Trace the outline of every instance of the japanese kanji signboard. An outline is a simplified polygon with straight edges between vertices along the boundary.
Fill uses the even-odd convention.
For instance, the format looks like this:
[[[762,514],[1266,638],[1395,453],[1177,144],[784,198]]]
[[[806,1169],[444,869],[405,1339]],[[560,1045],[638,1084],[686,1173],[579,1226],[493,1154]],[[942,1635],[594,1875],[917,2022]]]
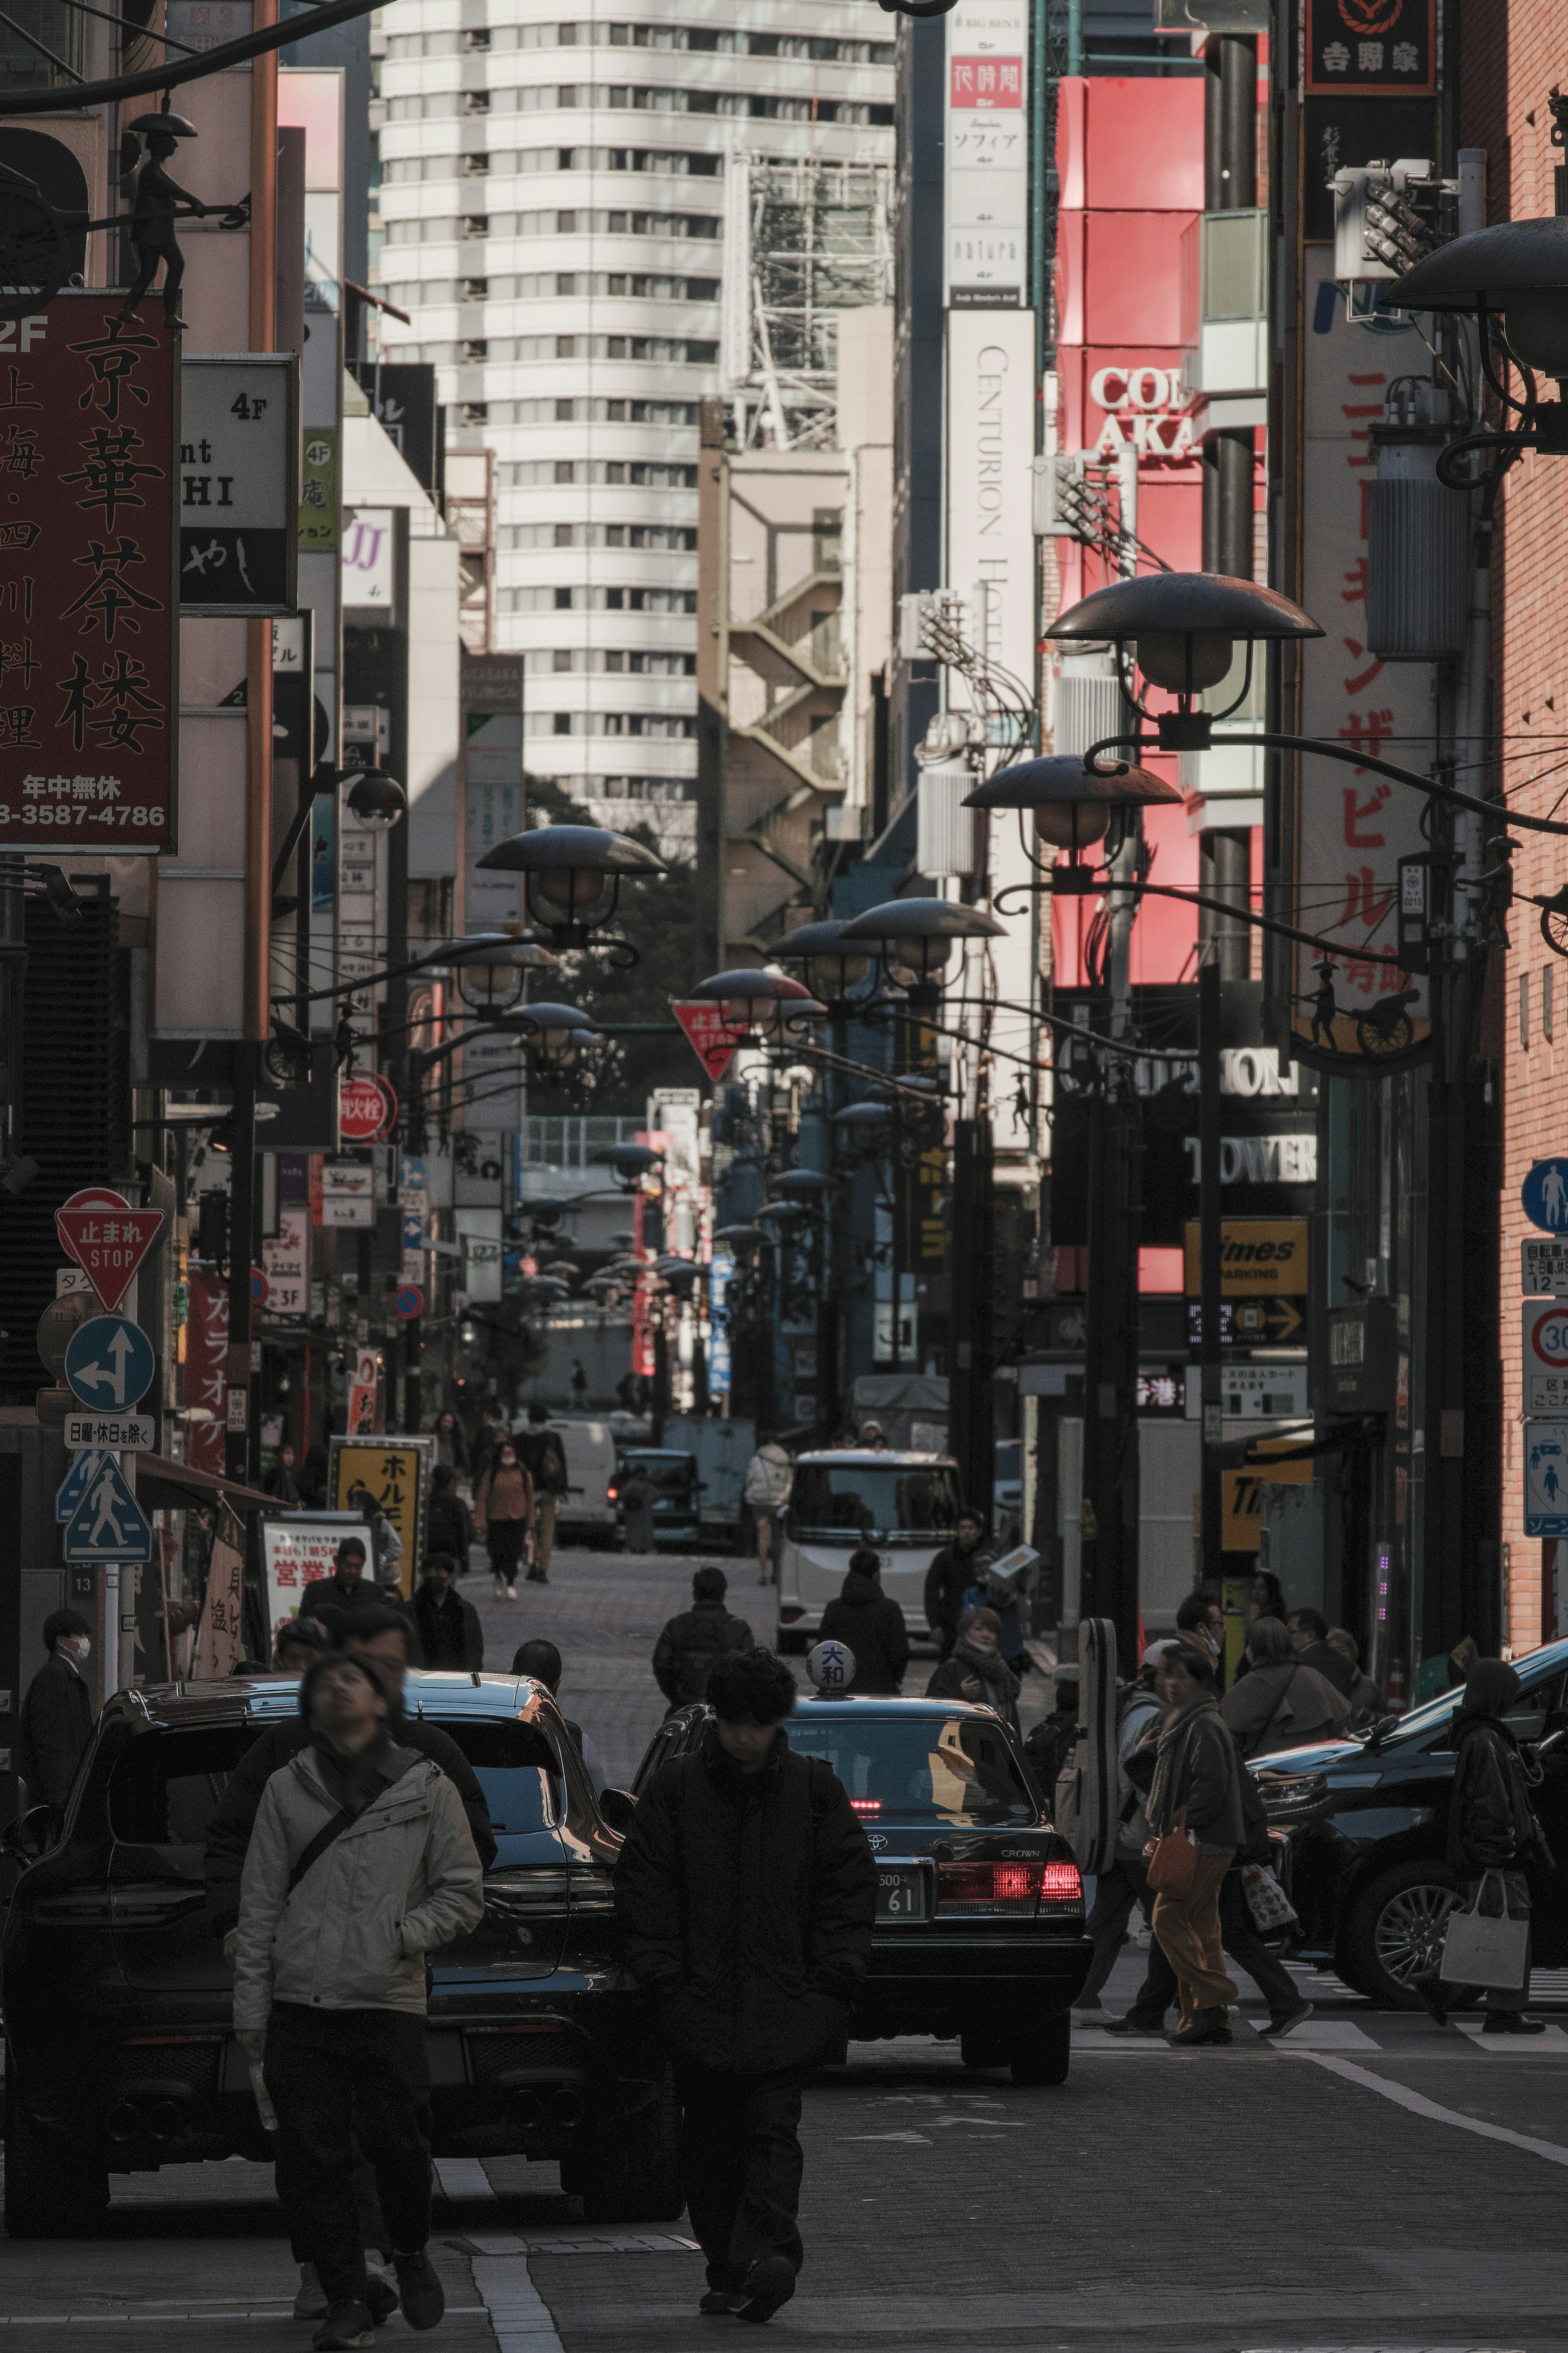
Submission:
[[[164,1226],[163,1211],[150,1209],[63,1208],[56,1212],[57,1229],[63,1248],[84,1271],[100,1300],[112,1314]]]
[[[176,353],[153,301],[122,321],[119,296],[67,291],[16,330],[14,356],[0,353],[0,849],[168,854],[176,849],[177,646],[177,542],[174,521],[179,397]]]
[[[1029,79],[1029,14],[1023,0],[960,0],[947,21],[944,280],[946,302],[952,308],[1017,308],[1024,300],[1028,195],[1026,95]]]
[[[405,1597],[410,1596],[423,1555],[428,1490],[435,1455],[434,1439],[400,1437],[379,1440],[331,1438],[329,1507],[335,1511],[380,1511],[390,1523],[403,1547],[397,1570]],[[384,1574],[382,1563],[366,1572]]]
[[[1309,246],[1304,258],[1304,436],[1310,491],[1302,509],[1302,603],[1326,633],[1302,646],[1301,732],[1423,771],[1429,758],[1433,669],[1428,662],[1382,663],[1366,646],[1367,489],[1374,470],[1371,434],[1392,381],[1426,364],[1423,318],[1346,319],[1344,292],[1333,286],[1331,250]],[[1298,1052],[1323,1067],[1385,1071],[1400,1055],[1423,1050],[1431,1028],[1426,983],[1381,958],[1397,956],[1398,860],[1426,848],[1418,822],[1426,801],[1419,792],[1360,768],[1303,755],[1299,765],[1293,923],[1336,943],[1334,950],[1298,945],[1291,1023]]]
[[[182,372],[180,478],[180,605],[185,613],[253,617],[285,616],[294,611],[298,490],[297,362],[291,353],[199,354],[184,358]]]
[[[200,1618],[197,1624],[190,1675],[193,1681],[227,1681],[243,1655],[245,1533],[226,1498],[220,1505]]]
[[[1421,96],[1436,90],[1436,0],[1307,0],[1304,42],[1305,90],[1308,95],[1337,94]]]

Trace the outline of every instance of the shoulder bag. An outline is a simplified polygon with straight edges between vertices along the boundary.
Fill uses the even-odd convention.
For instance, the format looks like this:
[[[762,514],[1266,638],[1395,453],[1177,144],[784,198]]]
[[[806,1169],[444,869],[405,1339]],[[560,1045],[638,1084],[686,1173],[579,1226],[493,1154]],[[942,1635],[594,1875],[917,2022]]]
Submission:
[[[1179,1901],[1190,1894],[1195,1883],[1197,1869],[1197,1847],[1186,1830],[1186,1808],[1181,1808],[1173,1824],[1157,1841],[1148,1865],[1148,1883],[1157,1893]]]

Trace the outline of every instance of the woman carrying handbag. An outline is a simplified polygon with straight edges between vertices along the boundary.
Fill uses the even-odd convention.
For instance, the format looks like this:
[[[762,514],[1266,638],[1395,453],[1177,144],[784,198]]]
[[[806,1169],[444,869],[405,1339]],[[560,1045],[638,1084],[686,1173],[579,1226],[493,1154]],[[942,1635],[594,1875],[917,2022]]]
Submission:
[[[1511,1666],[1498,1659],[1479,1659],[1470,1667],[1455,1722],[1456,1760],[1448,1819],[1447,1856],[1464,1888],[1464,1906],[1449,1915],[1449,1935],[1458,1955],[1465,1941],[1467,1923],[1490,1922],[1493,1944],[1502,1941],[1517,1950],[1519,1978],[1507,1986],[1488,1985],[1485,2033],[1539,2034],[1545,2022],[1526,2013],[1531,1976],[1529,1873],[1553,1870],[1555,1862],[1531,1804],[1530,1788],[1541,1774],[1528,1765],[1505,1718],[1521,1694],[1520,1679]],[[1444,1980],[1426,1979],[1415,1988],[1438,2023],[1446,2023],[1447,2001],[1458,2005],[1463,1997],[1445,1955]],[[1510,1936],[1504,1920],[1525,1932]]]
[[[1215,1688],[1215,1660],[1206,1647],[1185,1639],[1167,1651],[1162,1666],[1171,1707],[1160,1732],[1153,1778],[1146,1810],[1151,1839],[1144,1852],[1151,1886],[1157,1892],[1151,1926],[1176,1975],[1181,2021],[1168,2041],[1182,2048],[1230,2043],[1228,2008],[1237,1992],[1225,1968],[1218,1905],[1220,1888],[1244,1836],[1239,1762],[1232,1736],[1219,1715]]]

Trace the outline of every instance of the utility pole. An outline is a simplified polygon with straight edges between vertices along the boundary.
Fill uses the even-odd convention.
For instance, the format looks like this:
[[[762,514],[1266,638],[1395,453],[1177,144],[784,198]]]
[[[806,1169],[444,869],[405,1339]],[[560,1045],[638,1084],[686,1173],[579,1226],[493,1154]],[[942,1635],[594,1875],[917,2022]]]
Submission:
[[[1222,998],[1221,965],[1212,951],[1199,972],[1200,1303],[1201,1499],[1201,1570],[1205,1578],[1219,1577],[1223,1552],[1223,1474],[1220,1453],[1223,1434],[1221,1342],[1223,1229],[1220,1210]]]

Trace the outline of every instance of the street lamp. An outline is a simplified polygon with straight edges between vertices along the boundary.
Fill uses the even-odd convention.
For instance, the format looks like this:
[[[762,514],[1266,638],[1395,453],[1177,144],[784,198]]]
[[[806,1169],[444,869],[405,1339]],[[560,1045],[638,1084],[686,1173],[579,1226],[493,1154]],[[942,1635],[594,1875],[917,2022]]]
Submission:
[[[1119,580],[1095,591],[1057,618],[1044,635],[1058,641],[1111,641],[1123,692],[1138,714],[1155,727],[1158,748],[1166,751],[1202,751],[1212,747],[1214,723],[1240,708],[1250,691],[1255,644],[1263,641],[1321,637],[1322,628],[1287,597],[1255,583],[1208,573],[1168,573]],[[1220,683],[1232,670],[1238,641],[1246,648],[1242,686],[1223,712],[1203,711],[1197,698]],[[1176,696],[1177,709],[1150,713],[1134,691],[1131,674],[1134,662],[1147,683]],[[1093,765],[1100,745],[1085,754],[1085,765]]]
[[[1020,839],[1029,855],[1022,824],[1025,813],[1032,812],[1037,837],[1057,849],[1068,850],[1076,863],[1068,869],[1052,868],[1053,883],[1059,888],[1089,887],[1089,870],[1076,867],[1077,851],[1103,839],[1115,828],[1105,857],[1113,859],[1120,848],[1130,811],[1147,805],[1181,803],[1181,792],[1149,771],[1124,762],[1107,771],[1089,767],[1080,754],[1045,756],[1007,766],[969,793],[963,806],[982,809],[1016,809],[1020,815]],[[1082,874],[1082,885],[1068,878]]]
[[[668,871],[655,852],[625,836],[590,826],[548,825],[516,834],[486,851],[477,862],[482,870],[523,872],[530,917],[546,930],[558,948],[583,948],[599,941],[599,927],[615,917],[623,878],[663,877]],[[640,960],[630,942],[610,942],[611,961],[626,969]]]
[[[1401,311],[1434,310],[1469,314],[1478,320],[1483,364],[1505,407],[1520,408],[1495,379],[1486,360],[1489,339],[1520,367],[1526,389],[1522,426],[1470,436],[1451,445],[1443,457],[1450,461],[1459,451],[1490,445],[1517,452],[1530,447],[1550,455],[1568,452],[1568,217],[1551,217],[1506,222],[1457,237],[1415,264],[1398,281],[1396,300]],[[1558,380],[1560,397],[1557,402],[1539,403],[1533,380],[1537,374]],[[1445,475],[1439,463],[1439,477],[1463,487],[1463,478]]]
[[[352,773],[357,777],[348,792],[348,807],[361,825],[374,831],[391,831],[407,813],[407,797],[403,785],[386,770],[375,768]]]
[[[618,1189],[626,1194],[635,1194],[641,1189],[644,1178],[653,1170],[662,1166],[664,1155],[652,1147],[632,1144],[619,1144],[605,1148],[595,1156],[597,1162],[609,1167]]]
[[[825,1017],[826,1010],[802,983],[784,975],[758,968],[733,968],[705,978],[688,993],[692,999],[721,1003],[728,1026],[760,1042],[784,1043],[813,1019]]]
[[[539,943],[520,941],[505,934],[476,935],[453,944],[445,959],[456,967],[458,994],[465,1007],[486,1018],[511,1008],[520,1002],[526,972],[558,969],[558,959]]]
[[[842,945],[846,919],[801,925],[774,944],[774,958],[778,963],[801,964],[804,983],[813,996],[824,1001],[831,1011],[845,1003],[852,990],[864,982],[870,969],[870,956]]]
[[[818,1170],[797,1168],[782,1173],[777,1181],[779,1194],[787,1200],[802,1202],[808,1207],[825,1194],[836,1189],[836,1180],[831,1175]]]
[[[568,1005],[539,1002],[523,1005],[512,1018],[520,1034],[531,1048],[543,1072],[552,1077],[563,1076],[574,1067],[583,1048],[593,1043],[598,1034],[598,1025],[591,1017]]]
[[[910,897],[881,903],[846,923],[840,936],[847,944],[864,942],[876,945],[888,979],[907,990],[911,1004],[927,1007],[936,1004],[955,945],[965,940],[1005,935],[1005,926],[991,915],[973,907],[931,897]]]

